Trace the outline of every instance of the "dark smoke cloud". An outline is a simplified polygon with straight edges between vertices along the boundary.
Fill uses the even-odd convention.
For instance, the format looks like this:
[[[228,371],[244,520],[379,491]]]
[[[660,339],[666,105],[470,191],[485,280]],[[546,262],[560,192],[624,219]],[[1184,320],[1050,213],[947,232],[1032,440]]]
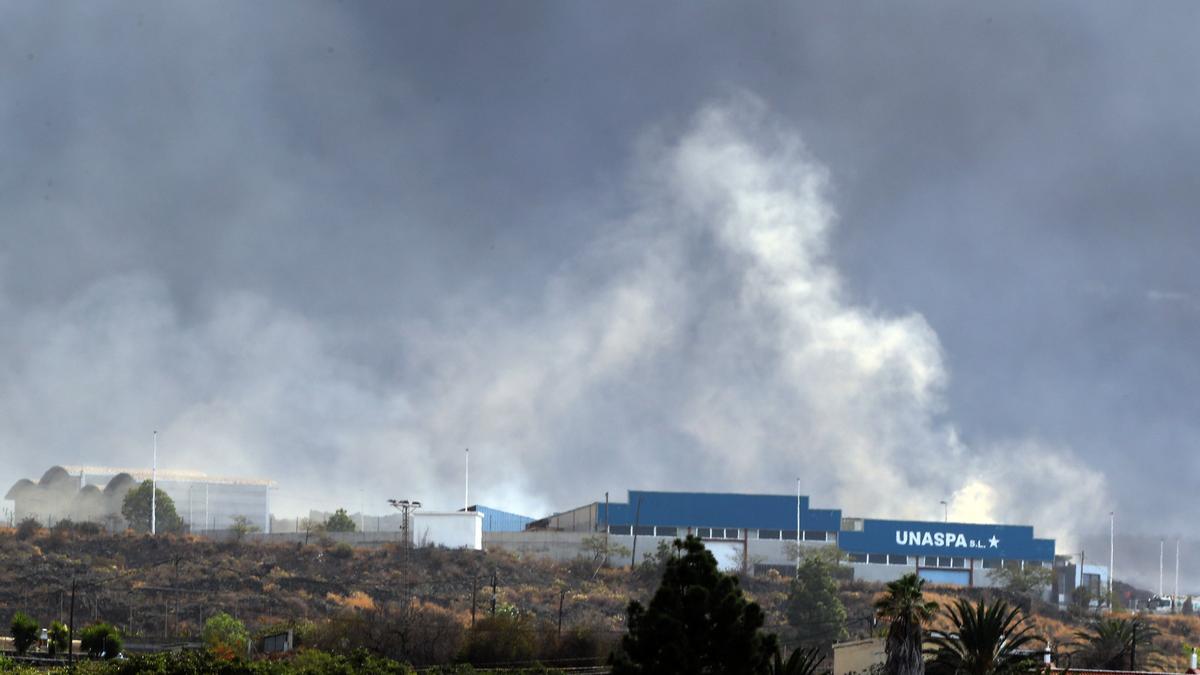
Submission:
[[[58,463],[145,464],[151,429],[161,430],[165,463],[220,473],[256,473],[279,480],[278,509],[290,513],[410,495],[447,507],[458,505],[462,447],[472,446],[477,500],[537,513],[636,486],[789,491],[798,473],[816,502],[868,515],[936,517],[939,499],[952,499],[956,516],[1022,520],[1066,538],[1105,528],[1109,509],[1151,536],[1185,529],[1184,503],[1148,504],[1165,476],[1195,469],[1198,304],[1194,271],[1197,133],[1195,7],[1004,6],[806,7],[659,5],[616,14],[570,5],[403,7],[387,4],[79,4],[0,9],[0,204],[0,438],[8,484]]]

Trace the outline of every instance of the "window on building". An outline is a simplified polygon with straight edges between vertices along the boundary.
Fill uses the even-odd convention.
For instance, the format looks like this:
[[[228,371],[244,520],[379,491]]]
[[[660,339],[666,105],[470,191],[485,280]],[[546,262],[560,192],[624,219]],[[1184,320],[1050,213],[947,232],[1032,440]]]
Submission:
[[[955,557],[950,559],[950,567],[955,568],[966,568],[966,559],[961,557]]]
[[[712,538],[712,532],[711,528],[696,528],[696,536],[702,539]]]
[[[641,536],[652,535],[654,534],[654,526],[639,525],[633,527],[633,534]]]
[[[724,539],[736,539],[740,538],[739,530],[732,528],[725,528],[724,533]]]
[[[1002,559],[993,559],[989,558],[982,561],[982,567],[985,569],[999,569],[1002,565]]]
[[[782,530],[781,533],[781,539],[788,541],[797,541],[797,531],[791,530]]]
[[[1024,564],[1025,568],[1039,568],[1046,567],[1048,564],[1043,561],[1025,561]]]
[[[825,531],[804,531],[803,535],[804,541],[819,541],[823,542],[827,539]]]
[[[1021,560],[1011,560],[1005,559],[1002,564],[1004,568],[1012,570],[1017,570],[1021,569]]]
[[[908,556],[902,555],[888,554],[888,564],[895,565],[908,565],[909,561]]]
[[[763,530],[761,528],[758,532],[758,539],[779,540],[781,532],[780,530]]]
[[[873,564],[888,564],[888,556],[885,554],[867,554],[867,562]]]
[[[659,526],[655,528],[657,536],[672,537],[678,536],[678,528],[673,526]]]
[[[848,561],[852,563],[867,563],[867,555],[860,553],[850,553],[847,557]]]
[[[609,533],[613,535],[631,535],[631,526],[627,525],[609,525]]]

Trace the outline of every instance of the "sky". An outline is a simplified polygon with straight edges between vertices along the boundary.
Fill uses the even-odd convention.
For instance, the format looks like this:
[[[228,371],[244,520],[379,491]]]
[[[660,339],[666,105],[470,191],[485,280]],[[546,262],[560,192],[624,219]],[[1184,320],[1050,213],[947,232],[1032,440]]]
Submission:
[[[1067,548],[1104,546],[1112,511],[1124,537],[1188,538],[1200,416],[1200,281],[1195,273],[1200,199],[1200,44],[1193,38],[1200,7],[1186,3],[904,3],[453,3],[216,2],[26,2],[0,6],[0,483],[37,477],[52,464],[145,466],[158,429],[161,466],[277,480],[272,507],[282,516],[343,506],[383,513],[387,497],[416,498],[437,509],[461,506],[464,448],[471,448],[471,501],[538,516],[637,488],[791,493],[798,482],[813,504],[867,517],[938,519],[947,500],[951,520],[1029,523]],[[1157,581],[1157,566],[1142,561],[1126,572]]]

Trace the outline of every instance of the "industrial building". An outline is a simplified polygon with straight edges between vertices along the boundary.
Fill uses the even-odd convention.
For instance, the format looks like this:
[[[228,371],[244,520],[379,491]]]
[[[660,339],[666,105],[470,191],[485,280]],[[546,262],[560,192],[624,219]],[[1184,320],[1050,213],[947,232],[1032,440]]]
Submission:
[[[124,527],[121,509],[125,495],[143,481],[152,479],[151,469],[139,469],[85,466],[54,466],[36,483],[24,478],[12,486],[4,498],[13,501],[15,521],[31,516],[45,525],[65,519],[96,522],[112,529]],[[177,513],[192,532],[228,529],[239,515],[263,532],[270,532],[270,491],[276,485],[270,480],[212,476],[196,471],[157,470],[156,487],[168,495],[174,503]]]
[[[648,491],[630,490],[625,502],[594,502],[529,523],[529,538],[544,545],[550,532],[606,534],[608,541],[631,550],[631,558],[655,549],[659,540],[671,540],[691,534],[700,537],[723,568],[760,572],[774,568],[786,572],[795,567],[797,548],[836,547],[844,564],[852,568],[856,579],[884,582],[915,572],[932,583],[978,586],[992,586],[991,571],[1003,567],[1054,567],[1055,541],[1036,537],[1032,526],[845,518],[839,509],[811,509],[807,496]],[[1106,584],[1108,570],[1091,565],[1076,583]],[[520,546],[519,537],[496,539],[498,545]]]

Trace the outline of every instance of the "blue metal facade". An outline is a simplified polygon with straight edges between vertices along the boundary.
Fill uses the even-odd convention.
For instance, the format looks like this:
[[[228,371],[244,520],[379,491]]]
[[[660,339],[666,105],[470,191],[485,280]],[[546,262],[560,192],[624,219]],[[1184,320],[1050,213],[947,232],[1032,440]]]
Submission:
[[[950,556],[970,558],[993,558],[1052,562],[1054,558],[1054,540],[1034,538],[1032,526],[1022,526],[883,520],[863,520],[863,531],[842,531],[839,536],[839,548],[848,553],[916,555],[921,556]]]
[[[688,527],[720,527],[745,529],[796,530],[797,497],[793,495],[778,495],[644,491],[630,490],[627,503],[612,503],[608,505],[607,523],[611,525],[642,525]],[[801,530],[836,532],[840,529],[841,511],[832,509],[810,509],[808,497],[799,497]],[[600,504],[597,513],[597,525],[603,527],[606,521],[605,504]]]
[[[480,505],[473,505],[467,509],[484,515],[483,526],[483,532],[516,532],[523,531],[526,525],[534,520],[533,518]]]
[[[861,531],[842,530],[840,509],[810,509],[808,497],[802,495],[799,499],[801,531],[837,532],[838,547],[846,553],[867,554],[893,554],[915,556],[943,556],[980,559],[1002,559],[1053,562],[1056,543],[1052,540],[1035,538],[1032,526],[998,525],[864,519]],[[609,503],[607,516],[603,502],[596,509],[596,525],[601,529],[605,524],[623,526],[638,524],[643,526],[736,528],[746,530],[772,530],[795,531],[796,525],[797,496],[791,495],[678,492],[630,490],[627,503]]]

